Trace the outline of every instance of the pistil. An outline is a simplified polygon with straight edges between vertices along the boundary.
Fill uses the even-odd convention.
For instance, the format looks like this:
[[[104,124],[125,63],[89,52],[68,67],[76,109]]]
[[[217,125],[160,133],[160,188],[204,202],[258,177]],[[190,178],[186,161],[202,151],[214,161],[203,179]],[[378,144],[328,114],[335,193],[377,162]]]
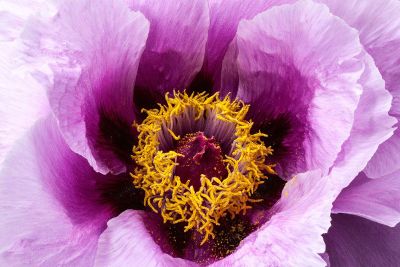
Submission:
[[[175,175],[181,177],[181,181],[185,184],[189,180],[189,185],[193,186],[196,191],[201,187],[201,180],[200,182],[201,175],[205,175],[207,177],[216,177],[222,180],[227,176],[227,171],[223,161],[223,154],[220,146],[214,137],[209,138],[205,136],[203,132],[194,133],[188,134],[183,138],[179,140],[176,150],[181,156],[176,159],[178,164],[175,169]]]

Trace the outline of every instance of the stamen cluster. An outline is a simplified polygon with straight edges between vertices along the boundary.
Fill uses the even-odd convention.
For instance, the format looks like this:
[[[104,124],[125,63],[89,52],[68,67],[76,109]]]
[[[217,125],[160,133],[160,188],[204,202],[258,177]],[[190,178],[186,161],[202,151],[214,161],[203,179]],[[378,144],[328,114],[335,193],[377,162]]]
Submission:
[[[274,173],[271,165],[265,164],[266,157],[272,153],[272,149],[265,146],[261,139],[265,134],[259,132],[251,135],[252,122],[245,119],[249,106],[238,100],[231,100],[229,96],[220,99],[218,92],[211,96],[205,93],[193,94],[174,92],[172,97],[166,94],[166,105],[159,105],[159,109],[144,110],[147,114],[146,118],[140,125],[135,124],[139,132],[138,145],[133,148],[132,158],[138,166],[131,175],[135,186],[144,190],[145,194],[144,204],[149,206],[153,211],[160,214],[165,222],[178,223],[182,222],[186,224],[185,231],[193,229],[199,232],[203,237],[201,244],[207,241],[209,237],[215,238],[213,231],[214,225],[219,225],[219,219],[229,214],[232,218],[252,207],[248,203],[261,201],[250,197],[263,181],[266,173]],[[215,133],[216,137],[224,135],[228,137],[231,130],[233,142],[223,141],[229,148],[223,159],[227,172],[227,177],[208,177],[203,173],[200,178],[200,187],[196,190],[190,183],[190,177],[183,178],[173,174],[177,164],[177,157],[184,156],[173,150],[173,143],[180,139],[181,135],[206,129],[211,134]]]

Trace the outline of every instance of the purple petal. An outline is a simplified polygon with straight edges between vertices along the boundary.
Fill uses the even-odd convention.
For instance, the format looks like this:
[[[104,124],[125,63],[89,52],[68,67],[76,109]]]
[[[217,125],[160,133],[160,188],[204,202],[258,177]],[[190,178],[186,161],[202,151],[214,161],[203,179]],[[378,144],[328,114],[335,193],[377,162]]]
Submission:
[[[321,235],[327,231],[330,225],[330,218],[331,204],[333,199],[328,179],[321,177],[321,172],[315,171],[298,175],[296,178],[291,179],[285,186],[281,200],[276,204],[276,212],[267,223],[258,230],[243,240],[237,251],[224,259],[214,264],[216,266],[256,266],[261,263],[265,266],[324,266],[325,261],[318,255],[324,252],[325,246]]]
[[[88,159],[89,163],[99,172],[106,173],[111,170],[114,174],[125,170],[125,161],[129,158],[131,131],[131,124],[134,118],[133,95],[133,88],[140,57],[146,42],[149,24],[142,14],[131,11],[121,0],[104,1],[100,2],[88,0],[76,1],[68,1],[57,6],[55,15],[48,19],[42,17],[41,23],[32,23],[31,28],[25,35],[30,48],[27,52],[36,57],[43,56],[38,60],[48,60],[54,73],[49,94],[50,104],[58,120],[63,135],[67,142],[74,151]]]
[[[390,137],[387,141],[380,145],[377,151],[369,162],[364,171],[370,178],[377,178],[391,174],[400,170],[400,129],[396,129],[392,137]],[[393,105],[397,104],[393,101]]]
[[[189,261],[173,257],[163,252],[160,248],[154,241],[152,236],[148,231],[146,225],[150,224],[144,211],[140,211],[128,210],[108,222],[108,227],[100,237],[96,257],[95,266],[193,266],[197,266]]]
[[[357,215],[379,223],[385,224],[392,227],[400,222],[400,171],[393,174],[377,179],[369,179],[364,173],[360,173],[356,179],[346,188],[340,194],[334,204],[333,212],[338,213],[347,213]]]
[[[355,0],[347,1],[345,6],[340,0],[319,0],[329,6],[332,13],[344,19],[348,24],[360,31],[360,39],[366,50],[373,58],[386,83],[386,88],[391,92],[394,97],[391,114],[400,120],[400,71],[399,67],[400,61],[400,53],[397,52],[400,45],[400,2],[396,0],[380,1],[367,1]],[[377,152],[367,166],[365,172],[369,177],[374,178],[387,175],[399,169],[400,159],[398,139],[400,132],[397,132],[394,136],[385,143],[380,146]]]
[[[283,117],[293,121],[290,126],[293,133],[286,142],[292,144],[289,150],[293,152],[280,161],[280,169],[294,173],[309,169],[320,168],[325,171],[332,165],[344,141],[349,137],[353,122],[354,112],[357,106],[362,89],[358,82],[363,69],[362,47],[358,40],[357,32],[350,28],[341,20],[331,15],[325,6],[308,1],[300,1],[293,5],[274,7],[258,15],[252,20],[240,22],[235,41],[231,46],[236,52],[228,51],[227,55],[238,56],[233,59],[225,57],[222,76],[223,86],[224,81],[238,79],[238,97],[251,104],[253,120],[264,125]],[[265,128],[267,135],[270,129]],[[236,65],[230,65],[234,61]]]
[[[330,266],[398,266],[400,259],[400,226],[393,228],[372,222],[368,220],[355,216],[340,214],[332,215],[332,226],[325,238],[330,262]]]
[[[210,28],[208,34],[208,38],[204,63],[203,70],[207,76],[211,76],[214,81],[218,82],[221,70],[223,59],[228,48],[229,43],[232,41],[236,33],[239,22],[243,19],[251,19],[259,13],[273,6],[294,2],[294,0],[283,0],[261,1],[224,0],[209,0],[210,16]],[[226,88],[220,88],[223,92]],[[220,89],[218,84],[216,89]]]
[[[135,99],[138,105],[142,105],[142,102],[149,101],[149,95],[153,101],[158,101],[164,97],[164,93],[173,89],[182,90],[186,88],[200,69],[203,63],[204,51],[207,39],[207,34],[209,23],[209,15],[207,2],[202,0],[188,1],[178,0],[157,1],[153,0],[149,1],[141,0],[143,1],[129,1],[130,7],[134,10],[142,12],[150,22],[150,30],[149,35],[143,55],[141,59],[135,89]]]
[[[85,159],[71,151],[60,134],[54,119],[49,118],[45,120],[40,120],[24,138],[18,141],[3,165],[0,175],[0,209],[2,215],[0,219],[0,257],[2,266],[58,266],[62,265],[77,266],[91,266],[94,261],[98,237],[105,227],[107,221],[112,214],[111,208],[102,202],[99,192],[95,189],[98,183],[110,178],[94,172]]]

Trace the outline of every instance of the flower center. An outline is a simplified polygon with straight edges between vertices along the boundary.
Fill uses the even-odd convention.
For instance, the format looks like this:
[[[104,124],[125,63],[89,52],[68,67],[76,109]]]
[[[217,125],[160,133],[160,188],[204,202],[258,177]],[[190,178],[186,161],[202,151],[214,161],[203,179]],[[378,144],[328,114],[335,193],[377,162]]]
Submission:
[[[196,191],[201,187],[201,175],[205,175],[207,177],[218,177],[225,178],[227,175],[227,171],[224,164],[222,151],[220,146],[216,141],[214,137],[208,138],[205,136],[203,132],[198,132],[185,135],[183,139],[179,140],[176,151],[183,156],[177,158],[177,162],[178,164],[175,169],[175,175],[181,177],[181,182],[186,183],[189,179],[189,185],[193,186]]]
[[[249,106],[238,100],[231,100],[228,96],[222,99],[216,94],[210,96],[204,93],[188,95],[184,93],[174,93],[173,97],[166,96],[166,105],[159,105],[159,109],[145,110],[147,117],[140,125],[134,124],[139,131],[138,145],[134,147],[132,157],[138,167],[132,174],[134,186],[145,191],[144,204],[149,206],[155,212],[161,214],[164,222],[179,223],[185,223],[184,231],[194,230],[203,236],[201,244],[205,243],[209,237],[215,238],[213,231],[215,225],[219,225],[219,219],[229,214],[233,218],[240,213],[245,214],[251,203],[261,201],[250,197],[254,192],[267,177],[267,173],[274,174],[272,166],[265,164],[266,157],[272,154],[272,149],[265,146],[261,139],[266,134],[260,133],[251,134],[252,122],[245,120]]]

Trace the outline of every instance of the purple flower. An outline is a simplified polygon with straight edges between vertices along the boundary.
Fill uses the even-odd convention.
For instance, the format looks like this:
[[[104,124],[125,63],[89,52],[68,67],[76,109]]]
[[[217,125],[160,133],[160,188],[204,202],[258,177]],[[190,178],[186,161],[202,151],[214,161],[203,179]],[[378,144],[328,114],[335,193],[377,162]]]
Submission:
[[[396,0],[375,1],[369,0],[298,0],[242,1],[221,0],[197,1],[165,1],[79,0],[47,2],[37,1],[5,1],[0,14],[1,29],[0,152],[0,265],[9,266],[174,266],[199,265],[230,266],[397,266],[400,262],[400,228],[395,226],[400,222],[400,133],[396,126],[399,118],[400,74],[400,2]]]

